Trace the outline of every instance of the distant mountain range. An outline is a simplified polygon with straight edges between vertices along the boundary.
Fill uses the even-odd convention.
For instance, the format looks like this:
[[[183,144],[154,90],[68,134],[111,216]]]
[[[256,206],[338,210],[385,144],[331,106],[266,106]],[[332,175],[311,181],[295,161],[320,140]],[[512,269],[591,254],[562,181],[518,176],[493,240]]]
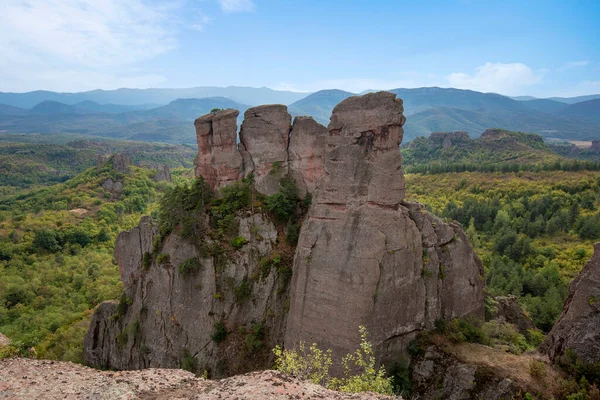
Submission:
[[[274,90],[267,88],[219,87],[202,87],[186,89],[122,89],[110,91],[97,90],[79,93],[61,93],[42,91],[23,93],[0,93],[0,131],[27,133],[78,133],[138,140],[183,143],[195,143],[193,120],[215,108],[235,108],[240,110],[240,120],[246,108],[259,104],[277,103],[287,104],[291,115],[309,115],[327,126],[332,109],[341,101],[356,94],[340,90],[324,90],[309,94]],[[513,98],[496,94],[448,88],[429,87],[413,89],[391,89],[403,100],[407,122],[405,126],[405,142],[419,136],[428,136],[431,132],[450,131],[466,131],[473,137],[491,127],[539,134],[546,137],[587,140],[600,138],[600,95],[565,98],[539,99],[526,96]]]

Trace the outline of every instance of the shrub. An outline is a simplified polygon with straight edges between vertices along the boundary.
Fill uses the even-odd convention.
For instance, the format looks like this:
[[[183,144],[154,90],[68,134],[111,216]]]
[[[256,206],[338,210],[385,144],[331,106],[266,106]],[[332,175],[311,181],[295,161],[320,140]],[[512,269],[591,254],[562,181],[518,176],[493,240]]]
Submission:
[[[247,242],[247,240],[242,236],[238,236],[233,239],[232,238],[231,244],[235,249],[239,249],[244,246]]]
[[[168,265],[170,262],[170,255],[166,253],[162,253],[157,256],[157,263],[163,265]]]
[[[212,336],[211,334],[211,339],[216,343],[218,344],[222,342],[226,339],[228,333],[225,324],[222,322],[218,322],[214,324],[214,330]]]
[[[245,277],[240,284],[240,285],[236,287],[235,291],[235,295],[236,301],[238,304],[242,304],[250,297],[251,293],[250,287],[249,286],[248,281]]]
[[[190,353],[186,348],[183,359],[181,363],[181,368],[184,370],[194,373],[196,372],[198,366],[198,362]]]
[[[510,352],[516,354],[520,354],[531,347],[524,336],[518,332],[517,328],[513,325],[503,321],[493,320],[487,322],[482,325],[482,329],[484,333],[490,340],[490,344],[495,345],[504,345],[508,346]]]
[[[276,357],[275,368],[280,371],[288,373],[301,379],[306,379],[313,383],[319,384],[334,390],[353,393],[370,391],[378,393],[393,394],[392,378],[385,378],[385,371],[383,367],[377,369],[372,344],[368,341],[366,327],[359,327],[361,338],[360,347],[353,353],[346,355],[342,360],[342,365],[344,369],[344,376],[340,378],[331,378],[328,371],[332,365],[331,350],[323,351],[314,342],[307,351],[305,342],[299,342],[299,350],[283,350],[277,345],[273,351]]]
[[[455,318],[448,322],[441,319],[436,320],[435,326],[437,331],[446,335],[452,342],[457,343],[463,342],[465,341],[473,343],[488,344],[490,343],[490,339],[480,325],[480,322],[476,320]]]
[[[152,257],[151,253],[147,252],[145,252],[142,259],[142,268],[143,270],[147,270],[151,265],[152,261]]]
[[[271,212],[281,221],[288,221],[293,215],[295,211],[298,198],[298,192],[295,181],[292,178],[287,177],[280,179],[280,188],[279,192],[265,198],[265,207]]]
[[[184,275],[198,271],[201,267],[201,265],[197,258],[193,257],[185,260],[178,266],[179,272]]]
[[[530,363],[530,367],[529,371],[531,376],[537,379],[540,379],[546,376],[546,366],[544,362],[542,361],[536,360],[532,360]]]
[[[245,332],[245,336],[244,345],[246,351],[250,353],[254,353],[261,350],[265,346],[263,341],[265,336],[265,326],[263,322],[255,324],[254,323],[249,330]]]
[[[296,246],[298,241],[300,230],[300,225],[296,223],[289,222],[286,228],[286,242],[290,245],[292,246]]]

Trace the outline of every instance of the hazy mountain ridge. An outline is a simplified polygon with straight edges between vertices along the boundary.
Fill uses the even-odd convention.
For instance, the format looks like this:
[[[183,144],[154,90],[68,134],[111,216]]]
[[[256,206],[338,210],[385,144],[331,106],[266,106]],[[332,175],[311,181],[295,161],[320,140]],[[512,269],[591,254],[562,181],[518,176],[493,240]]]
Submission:
[[[13,104],[0,104],[0,131],[29,133],[33,132],[46,133],[59,132],[89,134],[146,141],[159,141],[181,143],[194,143],[193,120],[215,108],[234,108],[240,110],[240,117],[246,109],[265,97],[269,99],[266,103],[284,103],[291,98],[290,92],[275,91],[267,88],[229,88],[151,89],[121,89],[114,91],[97,91],[69,94],[39,91],[21,94],[0,93],[0,103],[4,100],[20,101],[52,97],[34,105],[29,111]],[[413,89],[395,89],[389,90],[403,99],[406,117],[405,136],[407,140],[439,131],[465,131],[473,136],[491,127],[536,133],[546,137],[586,140],[596,139],[600,133],[600,100],[594,99],[572,104],[549,99],[522,98],[518,100],[497,94],[449,88],[430,87]],[[292,116],[308,115],[324,125],[328,125],[331,112],[337,103],[355,94],[346,91],[331,89],[308,94],[294,93],[295,97],[303,97],[288,105]],[[166,105],[149,108],[174,93],[191,95],[175,99]],[[91,100],[81,100],[82,96],[94,97],[100,101],[109,99],[118,100],[120,104],[101,104]],[[224,95],[198,98],[190,96],[219,92]],[[72,104],[62,103],[54,99],[61,96],[69,102],[80,101]],[[136,99],[145,103],[138,105],[126,105]],[[245,102],[234,99],[235,96],[249,100]]]

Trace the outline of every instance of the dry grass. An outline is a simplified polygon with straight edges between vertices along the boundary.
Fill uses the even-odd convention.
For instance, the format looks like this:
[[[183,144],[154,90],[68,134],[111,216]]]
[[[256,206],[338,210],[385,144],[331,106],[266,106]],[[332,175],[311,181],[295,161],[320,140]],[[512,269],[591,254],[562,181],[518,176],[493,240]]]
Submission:
[[[557,389],[561,379],[564,375],[552,365],[546,357],[536,352],[529,352],[518,355],[511,354],[501,350],[478,344],[468,343],[452,344],[442,337],[437,337],[435,341],[449,354],[455,357],[462,362],[469,364],[483,367],[491,371],[497,376],[513,380],[518,387],[523,387],[530,393],[540,394],[545,398],[551,398]],[[530,369],[532,363],[537,361],[545,363],[545,373],[540,376],[532,376]]]

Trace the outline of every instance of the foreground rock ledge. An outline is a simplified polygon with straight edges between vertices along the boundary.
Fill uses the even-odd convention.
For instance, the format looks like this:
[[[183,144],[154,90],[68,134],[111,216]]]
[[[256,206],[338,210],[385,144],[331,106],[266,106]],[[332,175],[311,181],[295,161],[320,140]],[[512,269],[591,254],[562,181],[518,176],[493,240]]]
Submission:
[[[6,359],[0,361],[0,399],[42,399],[46,400],[61,399],[96,399],[100,400],[137,399],[152,399],[156,400],[171,399],[292,399],[391,399],[391,397],[369,393],[351,394],[335,392],[314,384],[302,381],[276,371],[261,371],[217,381],[206,380],[196,377],[190,372],[172,369],[150,369],[139,371],[125,371],[121,372],[101,371],[68,362],[58,362],[28,359]]]

